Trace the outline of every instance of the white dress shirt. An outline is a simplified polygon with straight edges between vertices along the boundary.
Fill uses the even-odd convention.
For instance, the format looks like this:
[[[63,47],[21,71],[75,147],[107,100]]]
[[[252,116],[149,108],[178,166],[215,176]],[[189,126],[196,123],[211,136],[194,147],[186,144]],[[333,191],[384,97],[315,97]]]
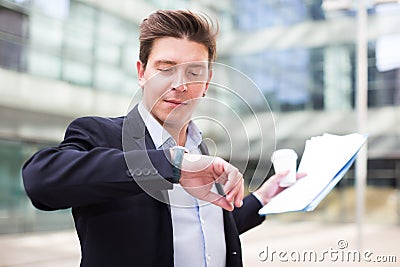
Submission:
[[[194,197],[189,194],[182,188],[180,184],[174,184],[173,189],[168,191],[171,210],[173,232],[174,254],[174,267],[225,267],[226,263],[226,249],[222,209],[212,204],[205,202]],[[146,109],[141,102],[139,103],[138,110],[157,149],[163,149],[173,147],[176,143],[171,136]],[[201,154],[199,147],[202,140],[201,132],[191,120],[188,126],[188,133],[185,147],[192,153]],[[212,191],[218,192],[214,186]]]

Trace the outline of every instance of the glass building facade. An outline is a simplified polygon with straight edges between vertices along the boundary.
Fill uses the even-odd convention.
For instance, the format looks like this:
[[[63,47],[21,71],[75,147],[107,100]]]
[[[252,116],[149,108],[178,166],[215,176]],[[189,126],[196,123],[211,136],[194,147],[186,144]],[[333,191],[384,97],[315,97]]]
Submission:
[[[79,1],[59,0],[55,1],[13,1],[21,4],[14,4],[9,1],[2,1],[6,4],[1,9],[1,16],[4,21],[0,30],[2,34],[0,49],[5,53],[0,63],[2,67],[27,73],[51,79],[59,80],[97,90],[105,90],[130,93],[132,89],[135,75],[135,70],[132,62],[138,49],[137,42],[137,25],[129,21]]]
[[[39,149],[59,142],[66,126],[76,116],[93,114],[109,116],[126,113],[131,95],[137,90],[135,63],[138,51],[138,24],[148,14],[137,14],[138,10],[148,11],[165,8],[180,8],[201,11],[218,18],[221,30],[217,61],[233,67],[245,74],[258,86],[277,118],[277,147],[294,147],[300,154],[305,139],[324,131],[342,134],[356,131],[355,109],[356,81],[356,11],[350,0],[348,6],[333,6],[335,1],[309,0],[243,0],[205,1],[151,1],[33,0],[0,0],[0,120],[0,233],[58,229],[73,226],[68,210],[46,213],[34,209],[25,195],[22,185],[21,166],[27,158]],[[400,27],[400,4],[386,1],[371,1],[368,12],[368,98],[370,139],[368,176],[370,183],[394,187],[400,183],[400,117],[399,113],[400,95]]]

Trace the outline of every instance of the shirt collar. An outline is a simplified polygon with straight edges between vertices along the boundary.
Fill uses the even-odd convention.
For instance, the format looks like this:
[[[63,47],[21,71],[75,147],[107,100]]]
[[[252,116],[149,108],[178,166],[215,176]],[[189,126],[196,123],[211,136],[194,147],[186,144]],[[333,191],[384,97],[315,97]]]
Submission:
[[[171,136],[168,131],[164,129],[160,123],[154,118],[144,106],[142,102],[139,102],[138,109],[139,113],[142,118],[153,141],[156,149],[161,149],[165,143],[169,143],[169,146],[173,146],[177,144],[176,143]],[[202,133],[198,127],[197,127],[193,121],[190,121],[188,125],[188,133],[187,140],[185,146],[189,146],[189,151],[193,147],[197,148],[201,144],[202,138]]]
[[[172,138],[168,131],[165,130],[160,124],[148,111],[144,106],[142,102],[140,102],[138,106],[138,109],[139,113],[143,120],[152,139],[157,150],[158,149],[162,148],[162,145],[168,141],[168,139],[172,139]]]
[[[202,133],[201,131],[193,121],[190,121],[188,125],[188,135],[186,143],[187,149],[188,147],[189,151],[193,148],[198,148],[202,141]]]

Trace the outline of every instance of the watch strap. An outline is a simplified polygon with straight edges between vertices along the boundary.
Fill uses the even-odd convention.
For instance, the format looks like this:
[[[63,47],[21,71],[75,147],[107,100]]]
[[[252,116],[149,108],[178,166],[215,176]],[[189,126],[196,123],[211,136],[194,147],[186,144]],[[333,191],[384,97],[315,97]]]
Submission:
[[[173,167],[172,172],[173,170],[173,175],[172,182],[175,183],[179,183],[179,182],[181,175],[181,169],[184,153],[188,150],[184,147],[180,146],[175,146],[172,148],[174,152],[173,155],[172,163]]]

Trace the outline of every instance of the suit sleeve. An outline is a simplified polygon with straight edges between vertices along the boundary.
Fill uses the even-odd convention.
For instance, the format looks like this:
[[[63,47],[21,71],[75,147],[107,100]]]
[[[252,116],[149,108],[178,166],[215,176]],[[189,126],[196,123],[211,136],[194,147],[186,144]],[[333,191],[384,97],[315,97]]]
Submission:
[[[173,185],[165,179],[172,178],[172,166],[168,158],[169,154],[161,150],[134,150],[125,152],[120,149],[102,146],[98,140],[117,137],[107,136],[99,123],[91,117],[77,119],[71,123],[66,132],[65,139],[59,146],[42,150],[33,155],[23,166],[22,172],[24,187],[34,206],[43,210],[53,210],[87,205],[102,202],[121,197],[143,193],[143,186],[149,186],[155,190],[170,189]],[[132,177],[127,167],[126,160],[130,161],[129,167],[135,166],[137,177]]]
[[[258,200],[253,194],[250,194],[244,198],[242,207],[234,209],[233,214],[235,221],[239,234],[241,234],[254,227],[259,225],[264,221],[265,217],[258,214],[258,210],[262,207],[261,203]]]

